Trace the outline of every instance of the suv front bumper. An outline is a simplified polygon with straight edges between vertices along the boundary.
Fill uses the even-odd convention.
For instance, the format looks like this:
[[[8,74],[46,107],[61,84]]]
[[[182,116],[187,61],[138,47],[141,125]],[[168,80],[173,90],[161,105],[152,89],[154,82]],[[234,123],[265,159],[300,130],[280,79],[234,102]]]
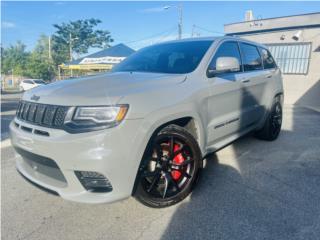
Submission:
[[[73,134],[68,133],[62,130],[45,128],[26,123],[15,118],[10,125],[11,142],[14,148],[23,153],[22,156],[17,153],[16,160],[16,166],[18,171],[25,177],[31,181],[45,188],[58,193],[62,198],[79,202],[94,203],[111,202],[123,199],[131,196],[138,168],[146,145],[144,136],[138,136],[145,131],[140,131],[142,119],[132,120],[127,120],[118,126],[114,128],[85,133]],[[82,184],[76,174],[77,171],[97,172],[103,175],[108,179],[112,186],[112,192],[95,192],[87,191]],[[35,130],[48,132],[49,136],[35,134]],[[38,165],[33,165],[32,161],[37,161]]]

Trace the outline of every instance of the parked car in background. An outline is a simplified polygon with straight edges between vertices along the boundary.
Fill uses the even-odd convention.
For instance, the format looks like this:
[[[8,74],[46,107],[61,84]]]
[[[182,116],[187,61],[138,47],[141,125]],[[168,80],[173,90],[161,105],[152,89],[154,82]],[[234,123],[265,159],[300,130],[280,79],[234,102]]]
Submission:
[[[111,73],[53,83],[47,86],[28,91],[24,94],[10,127],[12,145],[20,155],[16,158],[17,170],[29,180],[56,193],[68,200],[91,203],[111,202],[123,199],[133,195],[144,204],[153,207],[164,207],[172,205],[186,198],[191,191],[207,154],[214,152],[249,132],[253,132],[261,139],[271,141],[276,139],[280,132],[282,121],[283,90],[281,73],[269,51],[265,46],[239,38],[229,37],[188,39],[163,43],[141,49],[116,66]]]
[[[33,88],[43,85],[47,84],[46,83],[46,82],[40,79],[26,79],[22,81],[19,86],[21,92],[22,91],[26,91]]]

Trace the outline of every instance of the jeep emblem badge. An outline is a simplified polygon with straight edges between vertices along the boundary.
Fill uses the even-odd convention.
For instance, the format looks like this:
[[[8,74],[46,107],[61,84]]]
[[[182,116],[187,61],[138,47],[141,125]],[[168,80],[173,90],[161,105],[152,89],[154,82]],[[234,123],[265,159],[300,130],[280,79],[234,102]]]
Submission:
[[[38,101],[40,98],[40,96],[34,95],[31,97],[31,100]]]

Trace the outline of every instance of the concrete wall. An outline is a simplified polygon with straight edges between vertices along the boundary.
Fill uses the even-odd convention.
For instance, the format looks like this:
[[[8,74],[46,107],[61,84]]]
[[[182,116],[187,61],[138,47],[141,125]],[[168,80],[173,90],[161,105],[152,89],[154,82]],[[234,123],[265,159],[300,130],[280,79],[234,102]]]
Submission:
[[[23,79],[27,79],[26,77],[14,75],[2,75],[1,78],[1,86],[3,90],[14,89],[19,89],[19,85],[20,83]]]
[[[290,104],[309,105],[316,108],[320,109],[320,51],[315,50],[320,47],[320,28],[313,28],[303,29],[304,28],[287,31],[271,32],[247,35],[240,36],[243,38],[261,43],[281,43],[304,42],[312,42],[312,49],[310,62],[308,75],[283,75],[285,92],[285,103]],[[298,41],[293,40],[292,37],[299,30],[303,31],[301,37]],[[282,35],[286,36],[284,40],[280,40]]]

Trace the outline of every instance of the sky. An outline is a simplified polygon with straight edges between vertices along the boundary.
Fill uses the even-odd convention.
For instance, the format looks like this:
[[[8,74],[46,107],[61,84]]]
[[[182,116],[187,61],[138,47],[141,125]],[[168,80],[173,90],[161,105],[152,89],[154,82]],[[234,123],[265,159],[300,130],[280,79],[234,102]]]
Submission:
[[[266,18],[302,14],[314,12],[320,12],[320,2],[252,2],[200,2],[202,1],[186,2],[147,1],[141,2],[110,2],[78,1],[69,2],[63,1],[47,2],[49,1],[25,2],[1,1],[1,43],[4,48],[16,43],[19,40],[26,44],[29,51],[35,46],[37,40],[41,34],[52,35],[56,31],[52,24],[59,24],[80,19],[95,18],[102,20],[98,28],[110,31],[115,41],[113,44],[124,43],[135,49],[161,41],[175,39],[177,38],[178,12],[177,6],[181,3],[183,10],[183,37],[190,37],[194,24],[194,34],[200,36],[214,36],[223,34],[223,28],[224,24],[243,21],[246,10],[253,10],[253,13],[256,18]],[[171,8],[164,10],[163,6],[171,6]],[[96,49],[91,49],[90,52],[96,51]]]

